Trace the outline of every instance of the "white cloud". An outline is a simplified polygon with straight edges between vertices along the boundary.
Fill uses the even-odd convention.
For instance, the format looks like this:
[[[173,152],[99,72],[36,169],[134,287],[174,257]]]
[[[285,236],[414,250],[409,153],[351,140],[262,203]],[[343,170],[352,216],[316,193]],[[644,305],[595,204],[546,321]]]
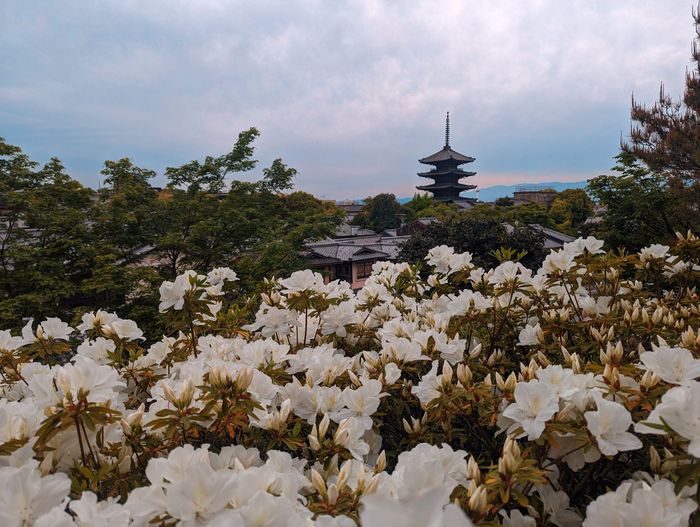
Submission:
[[[454,146],[477,158],[478,184],[488,186],[488,174],[530,174],[595,175],[610,166],[621,130],[627,132],[630,93],[651,102],[663,80],[671,93],[680,94],[692,37],[691,0],[625,0],[431,1],[263,2],[172,1],[32,4],[14,0],[0,8],[0,119],[6,124],[0,133],[40,158],[58,154],[73,172],[92,184],[106,156],[130,155],[157,169],[228,148],[240,130],[254,124],[264,132],[258,148],[263,161],[280,156],[300,170],[299,187],[330,197],[367,194],[369,189],[401,191],[418,183],[416,159],[440,148],[444,110],[452,110]],[[66,129],[95,131],[69,143],[62,132],[34,139],[33,129],[43,120]]]

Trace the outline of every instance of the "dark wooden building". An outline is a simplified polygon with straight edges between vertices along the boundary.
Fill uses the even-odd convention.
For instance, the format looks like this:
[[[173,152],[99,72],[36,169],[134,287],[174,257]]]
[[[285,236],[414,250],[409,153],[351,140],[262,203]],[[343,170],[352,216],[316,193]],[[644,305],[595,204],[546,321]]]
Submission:
[[[477,201],[473,198],[465,198],[460,196],[461,192],[475,189],[477,185],[470,185],[459,183],[462,178],[473,176],[477,173],[463,170],[458,166],[475,161],[473,157],[466,156],[455,151],[449,146],[449,111],[446,118],[445,146],[435,154],[419,160],[420,163],[435,166],[432,170],[417,174],[422,177],[433,179],[433,183],[416,187],[417,189],[431,192],[436,200],[444,202]]]

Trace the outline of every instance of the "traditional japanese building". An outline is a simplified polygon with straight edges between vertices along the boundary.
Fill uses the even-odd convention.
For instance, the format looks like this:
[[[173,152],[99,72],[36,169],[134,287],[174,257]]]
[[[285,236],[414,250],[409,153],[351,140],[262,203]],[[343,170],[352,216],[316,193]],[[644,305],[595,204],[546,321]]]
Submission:
[[[466,156],[455,151],[449,146],[449,111],[446,118],[445,146],[435,154],[419,160],[420,163],[435,166],[432,170],[417,174],[422,177],[433,179],[433,183],[416,187],[417,189],[431,192],[436,200],[446,202],[475,202],[475,198],[467,198],[459,196],[461,192],[475,189],[476,185],[463,184],[458,181],[463,178],[473,176],[477,173],[462,170],[458,166],[475,161],[473,157]]]

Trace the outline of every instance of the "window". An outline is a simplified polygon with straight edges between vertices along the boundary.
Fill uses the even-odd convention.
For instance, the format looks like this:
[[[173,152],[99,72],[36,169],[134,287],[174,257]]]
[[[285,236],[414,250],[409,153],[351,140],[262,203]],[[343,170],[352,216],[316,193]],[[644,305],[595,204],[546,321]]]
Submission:
[[[357,278],[360,279],[366,278],[370,276],[372,272],[372,267],[374,262],[359,262],[357,265]]]

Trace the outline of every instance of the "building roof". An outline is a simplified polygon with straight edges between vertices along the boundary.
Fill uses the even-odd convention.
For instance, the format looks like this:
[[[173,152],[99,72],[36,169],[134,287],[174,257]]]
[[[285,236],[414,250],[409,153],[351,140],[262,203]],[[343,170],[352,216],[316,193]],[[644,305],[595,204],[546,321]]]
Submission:
[[[364,206],[363,204],[351,203],[336,203],[336,207],[347,212],[361,212]]]
[[[545,242],[544,247],[547,249],[556,248],[560,248],[566,243],[573,242],[576,238],[558,231],[544,227],[538,224],[527,224],[531,229],[543,233],[545,237]]]
[[[433,178],[442,176],[457,175],[461,178],[474,176],[476,172],[467,171],[457,168],[442,168],[444,169],[434,170],[418,173],[416,174],[422,177]]]
[[[363,228],[363,227],[346,223],[341,223],[336,229],[335,233],[334,238],[350,237],[359,236],[365,236],[376,235],[376,232],[372,230]]]
[[[407,240],[409,236],[376,236],[359,237],[339,240],[327,240],[311,243],[306,246],[307,251],[306,256],[314,263],[321,264],[373,260],[391,260],[397,258],[402,243]]]
[[[534,231],[544,234],[544,249],[557,249],[563,247],[564,244],[574,241],[577,238],[558,231],[544,227],[538,224],[527,224],[527,227]],[[515,228],[514,226],[508,223],[504,223],[503,225],[508,233],[512,233]]]
[[[460,164],[473,162],[475,158],[468,156],[466,156],[453,150],[448,144],[439,151],[425,158],[419,159],[419,162],[425,164],[435,164],[450,160],[459,161]]]
[[[477,203],[477,199],[475,198],[463,198],[458,201],[456,201],[453,203],[459,207],[459,208],[464,209],[470,209],[474,207]]]
[[[469,185],[458,183],[447,182],[445,183],[434,183],[427,185],[419,186],[415,187],[420,190],[427,190],[429,191],[443,189],[459,189],[460,191],[465,190],[471,190],[477,187],[476,185]]]

